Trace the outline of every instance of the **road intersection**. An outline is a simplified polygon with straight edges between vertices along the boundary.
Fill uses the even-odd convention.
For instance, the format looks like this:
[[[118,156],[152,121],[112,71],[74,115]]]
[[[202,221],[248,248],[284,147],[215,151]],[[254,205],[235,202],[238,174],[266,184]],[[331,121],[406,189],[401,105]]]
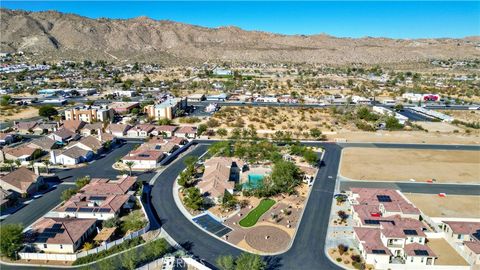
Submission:
[[[358,144],[340,144],[324,142],[303,142],[307,145],[323,147],[325,151],[319,172],[314,183],[293,243],[289,250],[279,255],[265,257],[271,269],[341,269],[328,258],[324,250],[326,239],[331,206],[335,189],[346,189],[353,186],[372,187],[394,187],[406,192],[427,193],[438,193],[443,192],[457,194],[480,194],[480,185],[457,185],[441,184],[344,181],[337,175],[341,157],[342,148],[349,147],[369,147],[392,148],[423,149],[462,150],[480,151],[480,146],[460,145],[393,144],[366,143]],[[173,197],[173,185],[177,176],[185,167],[183,160],[189,156],[200,156],[207,151],[209,145],[214,141],[199,141],[193,149],[164,168],[153,185],[150,193],[151,201],[149,205],[156,214],[157,222],[178,243],[184,248],[201,259],[206,265],[213,266],[217,257],[223,255],[239,255],[242,251],[212,236],[189,221],[178,208]],[[113,170],[111,166],[117,158],[123,156],[134,147],[135,143],[128,143],[114,150],[104,158],[94,162],[83,168],[60,172],[56,175],[62,180],[69,183],[82,176],[115,178],[120,172]],[[68,184],[60,184],[58,188],[4,220],[1,224],[21,222],[25,224],[29,224],[49,211],[60,202],[61,190],[68,188]],[[155,172],[138,174],[139,181],[148,181],[155,176]],[[21,266],[14,269],[31,269],[34,267],[25,267]],[[7,266],[2,265],[2,269]]]

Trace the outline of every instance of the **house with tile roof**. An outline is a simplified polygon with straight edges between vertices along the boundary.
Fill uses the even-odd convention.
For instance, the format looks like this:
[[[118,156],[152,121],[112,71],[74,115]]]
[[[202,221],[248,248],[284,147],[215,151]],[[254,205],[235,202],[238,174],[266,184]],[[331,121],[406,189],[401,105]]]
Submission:
[[[41,149],[45,151],[50,151],[50,150],[58,148],[59,146],[56,142],[56,141],[46,136],[45,136],[33,140],[27,144],[28,147],[36,149]]]
[[[79,120],[65,120],[61,123],[63,124],[63,128],[71,131],[76,133],[79,132],[85,126],[86,122]]]
[[[106,133],[109,133],[117,137],[124,137],[127,133],[127,132],[131,127],[130,125],[124,124],[109,124],[105,130]]]
[[[38,191],[43,183],[43,177],[35,174],[35,173],[25,167],[21,167],[6,175],[0,177],[0,187],[5,190],[15,192],[19,194],[26,194],[31,195]]]
[[[96,232],[96,219],[57,218],[44,217],[34,224],[31,231],[34,236],[33,245],[39,250],[48,253],[73,253],[77,251],[90,236]]]
[[[175,135],[178,137],[186,138],[188,139],[192,139],[196,138],[197,132],[197,127],[191,126],[181,126],[175,131]]]
[[[23,145],[18,147],[13,148],[7,147],[2,149],[0,155],[0,159],[1,161],[8,160],[18,160],[21,162],[25,162],[36,159],[42,155],[42,150],[29,147],[27,146]]]
[[[118,216],[122,209],[130,209],[133,207],[135,199],[131,194],[112,194],[106,195],[100,194],[92,195],[79,192],[62,205],[52,211],[56,213],[63,218],[89,218],[101,220],[106,220]]]
[[[86,136],[77,141],[72,144],[69,144],[66,148],[78,147],[84,149],[84,150],[93,152],[95,154],[99,153],[103,151],[103,144],[97,137],[91,136]]]
[[[131,151],[121,159],[124,164],[128,162],[133,162],[132,169],[152,169],[158,167],[160,162],[163,158],[165,156],[163,152],[159,150],[153,150],[140,148]]]
[[[84,186],[79,192],[83,194],[92,195],[120,195],[125,194],[134,188],[137,178],[130,176],[126,176],[119,180],[115,181],[103,178],[95,178],[91,179],[90,183]]]
[[[14,126],[13,128],[19,133],[24,134],[28,134],[32,133],[34,128],[37,126],[37,122],[35,121],[30,121],[26,122],[17,122]]]
[[[48,135],[48,137],[58,142],[62,143],[66,143],[71,141],[76,140],[80,137],[78,133],[75,132],[68,129],[62,128]]]
[[[93,151],[84,149],[78,146],[74,146],[67,149],[61,150],[52,150],[50,153],[50,160],[53,164],[74,165],[81,163],[90,161],[94,155]]]
[[[233,194],[236,180],[240,179],[240,175],[243,171],[244,164],[240,159],[225,157],[214,157],[209,159],[204,163],[205,169],[201,181],[197,185],[201,192],[214,202],[218,202],[220,198],[224,196],[225,190],[232,194]]]

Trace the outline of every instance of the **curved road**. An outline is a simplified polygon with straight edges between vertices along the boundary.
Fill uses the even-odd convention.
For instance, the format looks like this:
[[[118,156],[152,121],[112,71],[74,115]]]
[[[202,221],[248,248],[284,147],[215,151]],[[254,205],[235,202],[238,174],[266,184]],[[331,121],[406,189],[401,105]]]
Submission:
[[[402,144],[365,143],[353,144],[313,143],[305,143],[305,144],[325,147],[325,153],[321,167],[313,186],[300,224],[297,230],[296,236],[290,249],[285,253],[275,256],[265,257],[271,269],[341,269],[331,262],[324,252],[324,248],[334,191],[341,154],[342,147],[368,147],[391,148],[464,150],[480,151],[480,146],[448,145]],[[179,161],[173,163],[163,172],[155,183],[152,190],[152,204],[161,220],[162,227],[182,246],[201,258],[209,265],[214,264],[217,257],[221,255],[238,255],[242,251],[209,235],[186,218],[178,208],[174,201],[172,189],[176,176],[184,169],[183,158]],[[452,189],[458,194],[480,194],[480,185],[420,185],[416,183],[402,183],[396,185],[401,189],[421,193],[435,193],[444,188]],[[205,144],[200,144],[189,154],[199,156],[205,152],[208,147],[205,140]],[[373,186],[368,182],[346,182],[342,181],[341,186]]]
[[[324,163],[312,188],[304,214],[292,246],[287,252],[280,255],[266,258],[271,269],[340,269],[327,258],[324,253],[324,245],[327,232],[329,218],[340,154],[340,147],[335,144],[324,144],[327,150],[323,159]],[[242,251],[211,236],[188,220],[178,208],[174,200],[172,189],[176,176],[186,167],[182,161],[184,157],[170,165],[158,178],[152,190],[152,204],[158,215],[165,231],[181,245],[210,264],[214,263],[216,258],[221,255],[239,255]],[[199,156],[207,150],[208,145],[199,144],[190,154]]]

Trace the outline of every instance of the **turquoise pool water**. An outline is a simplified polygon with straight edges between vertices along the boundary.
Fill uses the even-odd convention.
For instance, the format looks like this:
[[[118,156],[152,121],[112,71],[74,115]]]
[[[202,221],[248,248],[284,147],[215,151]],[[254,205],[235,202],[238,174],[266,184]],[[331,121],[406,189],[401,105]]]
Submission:
[[[248,182],[246,183],[244,183],[243,188],[246,189],[254,189],[260,187],[263,181],[264,175],[260,174],[249,174],[248,177]]]

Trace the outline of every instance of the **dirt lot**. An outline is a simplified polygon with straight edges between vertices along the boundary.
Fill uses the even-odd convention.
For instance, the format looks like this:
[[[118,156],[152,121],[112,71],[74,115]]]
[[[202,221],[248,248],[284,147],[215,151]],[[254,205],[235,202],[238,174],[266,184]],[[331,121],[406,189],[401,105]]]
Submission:
[[[445,197],[440,197],[436,194],[420,194],[404,193],[405,196],[423,212],[430,217],[446,217],[469,218],[480,218],[480,196],[449,195]]]
[[[383,131],[378,131],[376,132],[340,132],[336,134],[327,135],[328,139],[333,140],[339,139],[348,142],[373,142],[396,143],[419,143],[442,144],[480,144],[480,135],[468,135],[464,133],[456,134],[455,135],[449,134],[429,133],[421,131],[397,131],[393,132]]]
[[[477,183],[480,178],[480,170],[478,164],[480,164],[480,152],[476,151],[456,151],[434,150],[381,149],[377,148],[348,148],[343,150],[341,167],[340,171],[343,176],[353,179],[364,180],[393,181],[408,181],[413,178],[418,182],[422,182],[434,178],[440,183]]]
[[[451,133],[457,132],[458,133],[464,133],[465,131],[464,129],[448,123],[442,122],[420,122],[420,121],[415,123],[419,125],[430,132]]]
[[[291,132],[296,137],[305,137],[301,134],[313,128],[317,128],[324,132],[329,132],[342,130],[347,127],[350,129],[354,129],[353,125],[344,126],[337,123],[335,117],[332,117],[328,109],[316,108],[305,108],[259,107],[222,107],[212,118],[218,120],[221,125],[220,127],[229,128],[239,127],[240,128],[253,127],[259,131],[270,131],[274,132],[279,130]]]
[[[30,107],[14,107],[5,111],[3,108],[0,108],[1,113],[0,114],[0,120],[5,121],[12,120],[16,120],[34,117],[39,115],[38,114],[38,108]]]
[[[440,238],[441,239],[429,239],[427,244],[438,257],[435,261],[435,265],[469,265],[444,239]]]
[[[459,120],[467,122],[480,122],[480,111],[478,110],[443,110],[439,112],[441,112],[449,115]]]

